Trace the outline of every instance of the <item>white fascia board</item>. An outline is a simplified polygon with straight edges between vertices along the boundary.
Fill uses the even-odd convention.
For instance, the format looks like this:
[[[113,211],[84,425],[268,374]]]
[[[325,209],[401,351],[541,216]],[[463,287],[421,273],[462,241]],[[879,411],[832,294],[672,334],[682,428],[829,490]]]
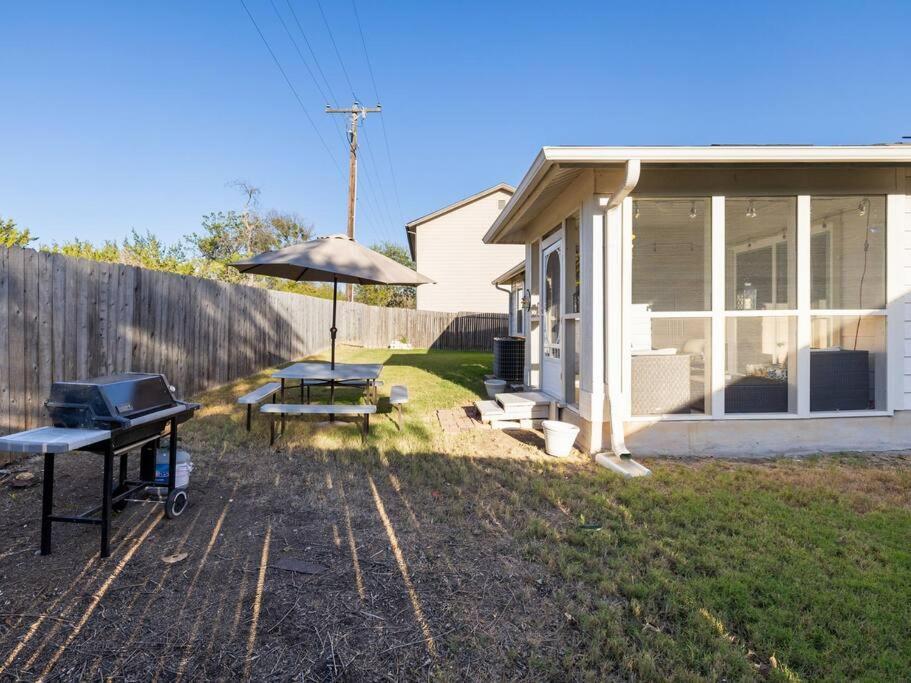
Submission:
[[[891,145],[843,146],[762,146],[603,147],[543,147],[509,201],[482,239],[486,243],[495,243],[499,234],[512,219],[551,166],[558,164],[580,164],[602,165],[624,163],[637,158],[644,164],[707,163],[735,164],[744,163],[911,163],[911,145],[896,144]]]
[[[545,147],[542,151],[546,158],[554,163],[620,163],[634,158],[646,163],[793,163],[833,162],[844,163],[911,163],[911,145],[892,145],[852,146],[726,146],[678,147]]]

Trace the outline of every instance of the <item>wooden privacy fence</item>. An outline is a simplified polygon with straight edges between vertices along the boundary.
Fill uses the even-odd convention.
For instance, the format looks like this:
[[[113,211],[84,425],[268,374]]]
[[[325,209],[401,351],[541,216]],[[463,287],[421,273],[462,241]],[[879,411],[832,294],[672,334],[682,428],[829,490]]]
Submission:
[[[46,424],[44,404],[53,381],[129,371],[163,372],[185,397],[280,363],[315,353],[328,347],[332,301],[307,296],[80,259],[28,249],[0,248],[0,434]],[[506,314],[446,313],[377,307],[339,301],[338,325],[340,341],[371,347],[386,347],[391,341],[404,339],[416,347],[491,350],[493,337],[507,333]]]

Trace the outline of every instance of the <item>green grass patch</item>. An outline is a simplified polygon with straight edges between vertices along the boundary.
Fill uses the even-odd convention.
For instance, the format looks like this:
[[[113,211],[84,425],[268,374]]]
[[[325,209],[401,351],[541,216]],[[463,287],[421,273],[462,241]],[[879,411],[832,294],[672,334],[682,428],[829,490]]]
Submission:
[[[489,354],[415,350],[395,351],[342,348],[342,361],[384,363],[382,397],[394,383],[408,385],[411,395],[404,432],[379,414],[365,448],[353,429],[312,432],[305,422],[292,428],[280,447],[325,450],[354,470],[388,468],[408,491],[416,516],[455,534],[476,533],[478,545],[506,532],[515,563],[530,562],[542,575],[542,600],[565,616],[565,623],[539,637],[550,645],[529,654],[507,648],[505,656],[523,661],[521,670],[540,678],[667,680],[911,680],[911,460],[840,457],[752,462],[652,460],[653,477],[625,481],[582,457],[556,462],[504,433],[481,431],[454,436],[440,434],[434,411],[470,403],[481,395],[491,359]],[[203,396],[207,409],[192,429],[211,446],[264,442],[263,423],[247,436],[241,411],[230,407],[233,397],[266,379],[266,374]],[[488,642],[455,630],[450,639],[459,649],[492,647]],[[535,607],[512,604],[507,620]],[[346,392],[339,400],[359,400],[358,392]]]

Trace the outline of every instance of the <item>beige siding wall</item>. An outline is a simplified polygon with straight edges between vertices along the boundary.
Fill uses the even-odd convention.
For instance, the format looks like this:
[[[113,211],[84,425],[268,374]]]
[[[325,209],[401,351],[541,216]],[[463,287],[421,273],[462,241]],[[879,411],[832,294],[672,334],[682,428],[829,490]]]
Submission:
[[[500,212],[498,202],[510,198],[510,193],[498,191],[416,227],[416,266],[418,271],[435,280],[436,284],[423,285],[417,288],[417,309],[451,312],[465,311],[506,313],[508,309],[508,295],[492,286],[491,281],[522,260],[525,253],[523,245],[484,245],[482,237]]]
[[[911,410],[911,170],[906,171],[905,230],[903,267],[904,303],[904,325],[905,329],[904,336],[905,340],[904,347],[904,408]]]

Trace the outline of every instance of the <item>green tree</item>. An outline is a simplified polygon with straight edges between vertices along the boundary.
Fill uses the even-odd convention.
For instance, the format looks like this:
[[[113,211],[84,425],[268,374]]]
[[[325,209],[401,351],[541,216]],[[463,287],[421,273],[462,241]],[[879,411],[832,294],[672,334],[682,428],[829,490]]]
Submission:
[[[238,258],[291,245],[309,240],[313,233],[312,225],[306,223],[296,214],[272,210],[264,214],[257,213],[243,214],[235,211],[215,212],[204,215],[202,219],[202,232],[194,234],[188,239],[204,259],[226,263]]]
[[[105,241],[102,245],[97,246],[87,241],[82,241],[77,238],[70,242],[66,242],[61,244],[54,242],[47,250],[55,253],[59,253],[70,257],[87,259],[112,263],[120,261],[120,249],[116,241]]]
[[[13,219],[4,219],[0,216],[0,246],[7,247],[26,247],[37,238],[31,235],[28,228],[19,228]]]
[[[147,230],[144,235],[133,229],[130,236],[120,245],[115,241],[106,241],[100,245],[77,239],[62,243],[55,242],[46,250],[68,256],[112,263],[121,263],[156,270],[185,274],[195,274],[195,264],[187,259],[184,249],[180,244],[166,245],[156,236]]]
[[[409,286],[387,285],[367,285],[356,287],[355,300],[365,304],[388,307],[414,308],[416,304],[416,292],[415,287]],[[401,264],[413,269],[415,265],[407,249],[396,243],[387,241],[370,246],[374,250]]]

